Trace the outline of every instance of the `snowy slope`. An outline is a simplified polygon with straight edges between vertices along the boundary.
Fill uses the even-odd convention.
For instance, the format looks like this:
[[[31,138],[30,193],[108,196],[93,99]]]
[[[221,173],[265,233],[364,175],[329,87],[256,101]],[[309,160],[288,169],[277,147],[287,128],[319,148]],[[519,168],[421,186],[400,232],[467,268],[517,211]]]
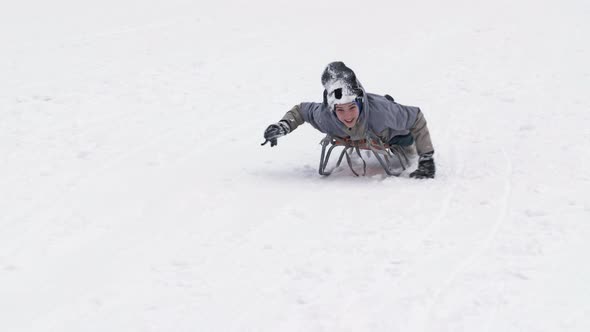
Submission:
[[[580,0],[552,1],[366,1],[293,1],[216,2],[107,0],[94,4],[62,0],[45,3],[29,0],[4,6],[0,17],[0,331],[588,331],[590,327],[590,268],[585,257],[590,250],[590,129],[589,2]],[[340,59],[354,69],[367,91],[393,95],[399,103],[420,106],[426,115],[436,149],[437,179],[430,181],[384,177],[375,166],[367,177],[355,178],[346,169],[325,179],[316,174],[322,134],[305,125],[280,141],[277,147],[260,146],[263,130],[297,102],[321,100],[320,76],[325,64]]]

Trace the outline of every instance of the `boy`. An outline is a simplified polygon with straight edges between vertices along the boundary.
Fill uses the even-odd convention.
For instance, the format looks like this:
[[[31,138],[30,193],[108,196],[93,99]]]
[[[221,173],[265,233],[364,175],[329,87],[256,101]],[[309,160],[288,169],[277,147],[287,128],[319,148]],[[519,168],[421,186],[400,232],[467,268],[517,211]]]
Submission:
[[[425,119],[419,107],[405,106],[397,103],[389,96],[382,96],[366,92],[356,77],[355,73],[342,62],[332,62],[325,68],[321,79],[324,90],[323,103],[303,103],[296,105],[284,115],[278,123],[272,124],[266,129],[264,136],[266,140],[263,145],[270,141],[272,147],[276,145],[278,138],[291,132],[304,122],[308,122],[315,128],[323,133],[336,137],[354,140],[364,139],[368,132],[375,133],[384,143],[406,147],[414,145],[419,157],[418,168],[409,175],[413,178],[435,178],[435,166],[433,157],[434,151]]]

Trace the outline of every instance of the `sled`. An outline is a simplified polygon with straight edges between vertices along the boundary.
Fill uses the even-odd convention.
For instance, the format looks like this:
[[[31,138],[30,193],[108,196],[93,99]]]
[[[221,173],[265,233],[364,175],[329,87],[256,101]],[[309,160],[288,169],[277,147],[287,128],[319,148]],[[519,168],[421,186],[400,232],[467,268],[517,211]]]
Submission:
[[[403,148],[398,145],[390,145],[381,141],[378,137],[369,135],[365,139],[357,140],[352,140],[349,138],[343,138],[327,135],[320,143],[322,146],[319,169],[319,174],[323,176],[329,176],[335,169],[339,167],[345,157],[350,169],[355,176],[359,176],[359,172],[354,169],[351,159],[351,154],[356,153],[363,163],[363,170],[362,175],[366,176],[366,163],[361,154],[361,150],[366,150],[372,152],[388,176],[399,176],[402,172],[406,170],[410,163],[409,159]],[[339,156],[335,167],[330,170],[326,170],[331,154],[336,147],[344,147]],[[397,159],[402,168],[400,172],[399,167],[394,167],[393,160]]]

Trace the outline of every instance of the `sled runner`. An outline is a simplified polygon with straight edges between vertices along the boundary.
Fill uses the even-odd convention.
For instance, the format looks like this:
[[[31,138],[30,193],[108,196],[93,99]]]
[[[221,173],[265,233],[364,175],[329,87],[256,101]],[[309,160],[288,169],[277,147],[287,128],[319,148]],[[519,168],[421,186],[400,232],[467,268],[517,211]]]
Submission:
[[[341,138],[328,135],[320,142],[322,146],[319,169],[319,174],[325,176],[329,176],[333,170],[339,167],[344,157],[350,169],[356,177],[360,175],[353,167],[351,159],[351,154],[356,153],[363,163],[363,170],[362,175],[366,176],[366,162],[363,158],[360,150],[368,150],[375,156],[386,173],[390,176],[399,176],[409,165],[409,159],[402,147],[397,145],[390,145],[382,142],[378,137],[369,135],[364,139],[354,141],[348,138]],[[343,147],[335,167],[328,171],[326,170],[332,151],[339,146]],[[402,170],[395,168],[393,162],[394,158],[398,160]]]

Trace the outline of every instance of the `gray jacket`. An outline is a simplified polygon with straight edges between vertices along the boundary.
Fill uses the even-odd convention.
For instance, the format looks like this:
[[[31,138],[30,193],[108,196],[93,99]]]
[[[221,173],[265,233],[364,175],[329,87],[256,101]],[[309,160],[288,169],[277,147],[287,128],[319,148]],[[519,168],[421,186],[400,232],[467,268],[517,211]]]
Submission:
[[[369,93],[365,93],[362,109],[357,122],[353,128],[349,128],[339,121],[335,114],[322,103],[313,103],[305,102],[297,105],[287,112],[282,119],[288,122],[292,131],[305,122],[309,123],[320,132],[342,138],[349,137],[354,140],[363,139],[370,133],[377,135],[383,142],[388,142],[394,137],[411,133],[415,141],[418,155],[434,151],[427,125],[421,110],[417,107],[401,105],[383,96]]]

